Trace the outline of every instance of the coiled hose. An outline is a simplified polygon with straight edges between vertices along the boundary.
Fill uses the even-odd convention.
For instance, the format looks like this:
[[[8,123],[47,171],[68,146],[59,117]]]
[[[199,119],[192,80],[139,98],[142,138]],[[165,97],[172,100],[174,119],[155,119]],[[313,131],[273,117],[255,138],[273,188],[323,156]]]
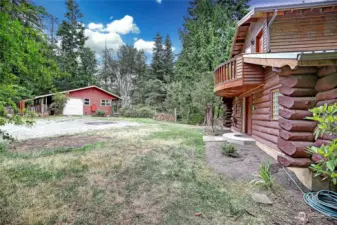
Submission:
[[[323,214],[332,218],[337,219],[337,193],[332,191],[324,190],[316,192],[309,192],[304,194],[304,201],[310,206],[314,209]]]

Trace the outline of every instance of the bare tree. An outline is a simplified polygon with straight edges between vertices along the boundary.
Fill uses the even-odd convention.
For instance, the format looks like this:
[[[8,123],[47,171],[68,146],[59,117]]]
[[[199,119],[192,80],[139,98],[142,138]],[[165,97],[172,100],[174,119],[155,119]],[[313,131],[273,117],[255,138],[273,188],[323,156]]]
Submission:
[[[122,107],[127,107],[131,105],[131,98],[132,94],[135,89],[136,78],[140,76],[139,72],[139,68],[144,66],[145,62],[144,57],[139,57],[139,54],[145,54],[130,46],[123,46],[117,51],[105,48],[103,52],[103,57],[102,67],[100,71],[99,80],[102,85],[106,88],[111,90],[120,95],[123,100],[122,103]]]

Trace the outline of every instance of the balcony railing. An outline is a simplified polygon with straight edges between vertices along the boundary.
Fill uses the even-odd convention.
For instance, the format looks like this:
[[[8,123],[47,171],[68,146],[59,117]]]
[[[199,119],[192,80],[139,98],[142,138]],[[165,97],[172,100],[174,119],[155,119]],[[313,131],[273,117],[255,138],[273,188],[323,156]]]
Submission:
[[[214,76],[214,85],[222,84],[223,83],[228,82],[239,79],[243,77],[243,55],[239,55],[220,65],[215,69]]]

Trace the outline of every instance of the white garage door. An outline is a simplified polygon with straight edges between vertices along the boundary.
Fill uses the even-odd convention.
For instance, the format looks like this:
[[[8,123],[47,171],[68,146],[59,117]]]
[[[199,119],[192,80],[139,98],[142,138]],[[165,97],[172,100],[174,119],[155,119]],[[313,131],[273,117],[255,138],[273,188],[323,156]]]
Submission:
[[[63,115],[83,115],[83,101],[82,99],[70,98],[69,98],[63,110]]]

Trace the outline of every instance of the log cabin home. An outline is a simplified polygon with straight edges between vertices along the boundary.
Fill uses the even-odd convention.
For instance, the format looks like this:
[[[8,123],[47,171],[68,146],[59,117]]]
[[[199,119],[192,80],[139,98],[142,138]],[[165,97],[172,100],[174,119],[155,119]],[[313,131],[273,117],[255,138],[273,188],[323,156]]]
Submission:
[[[332,141],[331,137],[322,137],[317,140],[314,139],[313,132],[316,126],[315,122],[305,119],[312,114],[307,110],[314,107],[337,102],[337,1],[326,1],[324,2],[317,2],[254,8],[243,18],[238,22],[230,54],[230,59],[217,67],[214,72],[214,94],[222,97],[226,112],[225,125],[235,131],[247,134],[254,138],[259,147],[274,157],[282,165],[292,169],[305,186],[311,187],[311,174],[308,167],[317,156],[313,156],[306,151],[307,146],[318,145]]]

